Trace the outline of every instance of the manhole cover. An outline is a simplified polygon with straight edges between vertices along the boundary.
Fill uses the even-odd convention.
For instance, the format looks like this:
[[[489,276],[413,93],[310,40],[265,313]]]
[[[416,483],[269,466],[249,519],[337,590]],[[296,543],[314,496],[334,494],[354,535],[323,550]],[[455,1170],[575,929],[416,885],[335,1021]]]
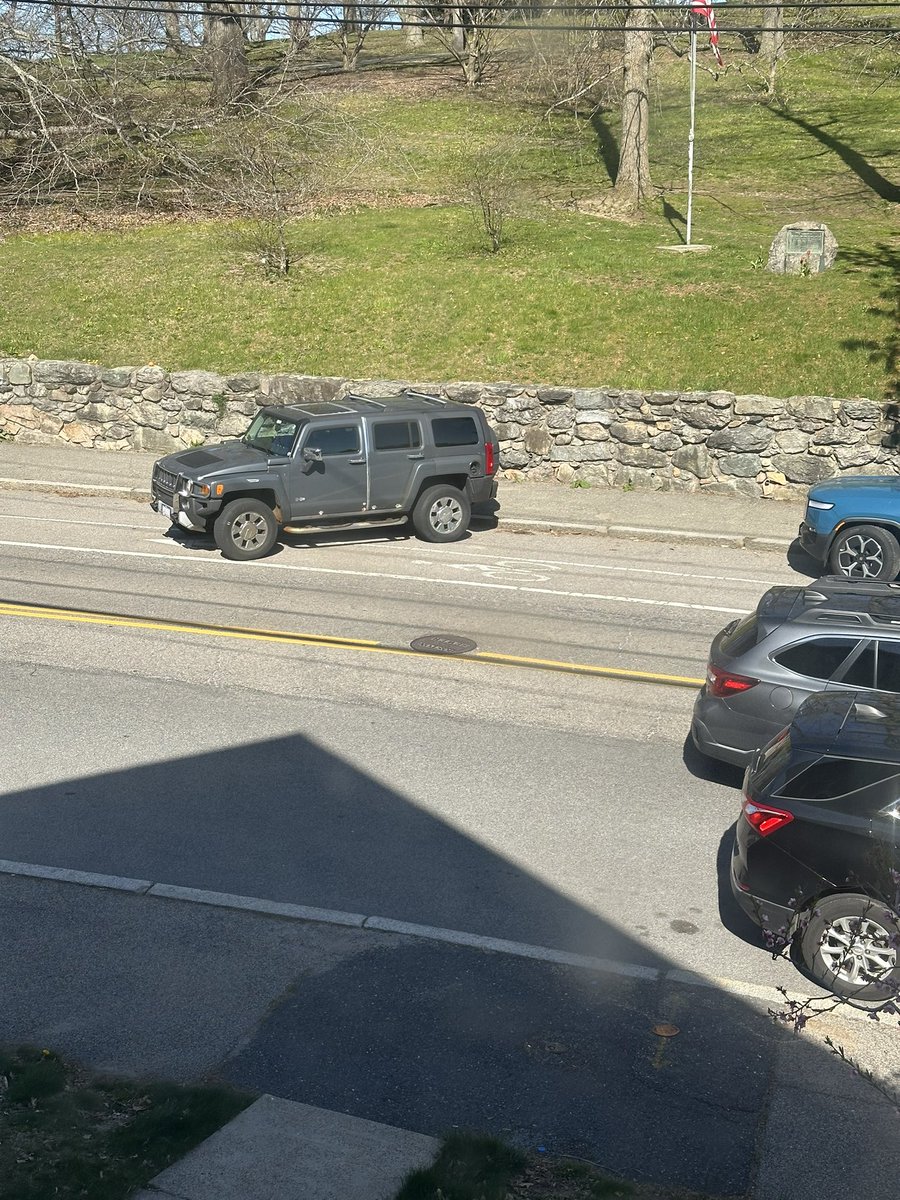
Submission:
[[[454,635],[444,634],[428,634],[415,639],[409,644],[412,649],[418,651],[438,654],[459,655],[469,653],[477,649],[477,643],[470,639]]]

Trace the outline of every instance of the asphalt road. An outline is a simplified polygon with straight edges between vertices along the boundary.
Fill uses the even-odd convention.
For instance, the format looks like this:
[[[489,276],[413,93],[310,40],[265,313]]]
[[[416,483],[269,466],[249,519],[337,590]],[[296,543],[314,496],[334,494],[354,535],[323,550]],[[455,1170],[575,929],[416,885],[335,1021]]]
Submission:
[[[2,809],[0,858],[69,867],[402,919],[640,963],[675,966],[716,977],[796,987],[803,982],[785,962],[772,963],[727,893],[727,850],[739,800],[737,771],[704,768],[685,747],[692,690],[455,660],[270,643],[22,616],[2,618]],[[773,554],[585,538],[479,532],[453,547],[430,547],[397,531],[297,537],[270,561],[228,564],[204,541],[175,541],[150,511],[128,501],[0,494],[0,598],[134,615],[364,638],[400,648],[427,631],[461,634],[491,652],[701,677],[710,638],[723,623],[754,605],[767,584],[797,577]]]

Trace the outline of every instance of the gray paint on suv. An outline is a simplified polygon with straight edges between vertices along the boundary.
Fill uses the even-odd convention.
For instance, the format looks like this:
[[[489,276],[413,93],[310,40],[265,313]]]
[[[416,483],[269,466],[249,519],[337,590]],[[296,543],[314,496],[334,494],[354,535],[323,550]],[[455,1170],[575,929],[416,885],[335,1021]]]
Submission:
[[[155,464],[152,481],[153,509],[188,530],[212,531],[224,555],[249,560],[270,552],[283,526],[384,521],[409,515],[419,536],[437,542],[458,540],[467,530],[472,505],[494,498],[500,445],[480,409],[417,393],[408,392],[382,397],[346,397],[334,402],[271,406],[260,409],[242,439],[168,455]]]
[[[789,724],[804,700],[816,693],[840,688],[871,689],[900,693],[900,586],[884,583],[856,583],[841,577],[826,577],[806,586],[773,587],[764,594],[755,612],[724,627],[711,643],[707,678],[694,704],[691,733],[695,746],[705,754],[740,766],[749,762],[756,751]]]

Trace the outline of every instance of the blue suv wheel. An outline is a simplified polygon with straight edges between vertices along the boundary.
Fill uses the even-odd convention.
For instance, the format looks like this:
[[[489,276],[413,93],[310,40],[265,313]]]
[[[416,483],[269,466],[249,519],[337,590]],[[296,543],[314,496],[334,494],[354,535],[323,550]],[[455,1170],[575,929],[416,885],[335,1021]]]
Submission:
[[[851,526],[840,533],[833,543],[829,556],[829,568],[833,574],[838,574],[854,579],[876,581],[890,581],[895,579],[900,569],[900,546],[894,536],[887,530],[876,526],[861,525]]]

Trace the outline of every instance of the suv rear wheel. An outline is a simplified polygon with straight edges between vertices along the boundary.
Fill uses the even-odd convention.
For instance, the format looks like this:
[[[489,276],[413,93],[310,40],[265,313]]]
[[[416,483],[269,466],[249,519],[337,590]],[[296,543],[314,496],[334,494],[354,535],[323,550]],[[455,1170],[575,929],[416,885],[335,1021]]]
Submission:
[[[884,903],[859,894],[840,894],[827,897],[815,904],[812,915],[801,936],[800,947],[804,963],[818,982],[839,996],[867,1001],[884,1001],[895,997],[900,986],[900,968],[898,964],[898,946],[900,942],[900,927],[895,916]]]
[[[224,557],[235,560],[247,561],[263,557],[271,551],[277,538],[278,525],[272,509],[263,502],[252,498],[233,500],[226,505],[216,519],[213,530],[216,543]]]
[[[860,525],[844,530],[834,542],[829,555],[829,568],[833,574],[839,574],[852,579],[876,581],[892,581],[900,570],[900,548],[896,539],[889,531],[876,526]]]
[[[425,540],[433,542],[453,542],[463,537],[468,528],[471,512],[469,500],[460,490],[445,484],[438,484],[425,489],[419,497],[412,512],[412,523],[417,534]]]

